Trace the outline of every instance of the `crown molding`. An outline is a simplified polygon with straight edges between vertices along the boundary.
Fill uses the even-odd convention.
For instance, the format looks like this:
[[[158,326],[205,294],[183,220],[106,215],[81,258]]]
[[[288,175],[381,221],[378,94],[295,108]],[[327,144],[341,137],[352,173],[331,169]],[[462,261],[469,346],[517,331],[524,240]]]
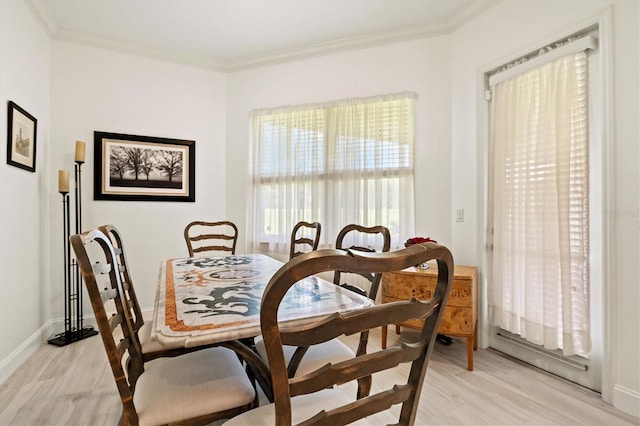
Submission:
[[[124,42],[97,36],[89,35],[60,28],[52,38],[58,41],[63,41],[111,50],[140,56],[144,56],[162,60],[201,67],[219,71],[226,71],[226,66],[224,62],[211,59],[203,56],[183,54],[179,52],[153,48],[144,45]]]
[[[502,1],[503,0],[475,0],[468,6],[456,12],[454,16],[445,23],[441,25],[423,26],[357,36],[306,46],[302,48],[288,49],[263,55],[254,56],[228,61],[224,71],[231,72],[312,58],[336,53],[373,47],[451,34],[453,32]]]
[[[23,0],[32,13],[36,18],[45,32],[51,39],[58,31],[58,27],[53,16],[50,11],[48,7],[43,3],[32,0]]]
[[[475,0],[466,7],[456,12],[452,18],[436,25],[415,27],[383,32],[378,32],[309,45],[299,48],[286,49],[224,61],[218,60],[200,55],[189,55],[178,52],[154,48],[144,45],[129,43],[71,31],[58,27],[46,4],[35,0],[24,0],[42,27],[53,40],[70,42],[174,62],[225,72],[232,72],[290,62],[338,53],[433,37],[448,35],[494,6],[502,0]]]
[[[432,27],[421,27],[363,35],[309,45],[301,48],[287,49],[270,53],[265,55],[251,56],[226,62],[226,71],[231,72],[312,58],[343,52],[368,48],[438,36],[446,35],[450,33],[448,26],[434,26]]]
[[[453,32],[460,28],[472,20],[501,2],[503,0],[483,0],[479,1],[477,0],[472,2],[466,7],[460,10],[451,17],[447,22],[450,32]]]

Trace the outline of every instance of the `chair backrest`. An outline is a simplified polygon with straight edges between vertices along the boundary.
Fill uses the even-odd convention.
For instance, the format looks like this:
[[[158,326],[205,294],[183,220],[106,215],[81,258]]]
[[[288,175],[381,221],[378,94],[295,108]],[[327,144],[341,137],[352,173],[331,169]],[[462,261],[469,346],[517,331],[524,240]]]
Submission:
[[[116,253],[109,237],[99,230],[92,230],[84,234],[72,235],[70,240],[82,273],[83,280],[87,289],[98,327],[120,396],[123,408],[123,424],[137,424],[138,418],[133,401],[133,396],[136,380],[144,372],[140,347],[134,336],[133,326],[130,317],[125,313],[123,304],[124,294]],[[112,302],[115,307],[115,314],[109,317],[105,305],[109,304],[109,310],[113,312]],[[128,365],[125,370],[123,362],[128,356]]]
[[[233,222],[227,221],[210,222],[200,221],[195,221],[190,223],[185,227],[184,236],[190,256],[193,257],[198,253],[211,252],[230,252],[230,254],[235,254],[236,246],[238,235],[238,228]]]
[[[144,325],[143,314],[136,295],[130,271],[128,265],[124,248],[124,243],[120,232],[114,225],[109,224],[98,227],[101,232],[108,236],[112,243],[117,262],[123,288],[123,293],[131,318],[134,331],[137,337],[138,330]]]
[[[401,363],[411,363],[406,383],[392,385],[380,392],[358,399],[347,401],[341,407],[322,407],[318,401],[318,412],[308,424],[346,424],[387,409],[393,405],[402,404],[398,425],[413,425],[425,374],[438,329],[452,285],[454,263],[448,248],[432,243],[427,243],[388,253],[367,253],[349,250],[319,250],[299,256],[287,263],[276,272],[269,282],[262,299],[260,313],[261,328],[272,378],[276,417],[274,425],[291,425],[291,398],[300,395],[315,393],[338,384],[348,383],[397,366]],[[337,269],[344,271],[359,272],[371,271],[379,273],[395,271],[432,259],[437,259],[438,271],[437,283],[432,300],[426,301],[413,300],[388,303],[346,313],[338,313],[298,327],[278,328],[278,307],[290,287],[307,276]],[[283,345],[312,347],[335,338],[419,318],[425,321],[417,341],[387,348],[332,364],[325,365],[300,377],[289,378]]]
[[[321,224],[318,222],[308,223],[310,222],[300,221],[292,228],[290,247],[290,253],[289,260],[301,254],[311,251],[317,250],[319,244],[321,232]]]
[[[336,249],[344,249],[355,250],[365,252],[389,252],[391,241],[390,232],[388,228],[384,226],[365,227],[357,224],[350,224],[341,229],[336,239]],[[367,296],[375,301],[380,283],[382,275],[378,273],[373,273],[370,271],[362,271],[357,274],[370,282],[370,288],[368,292],[358,288],[353,284],[340,282],[344,279],[342,275],[347,271],[336,271],[334,274],[334,284],[343,286]],[[371,240],[372,243],[364,245]]]

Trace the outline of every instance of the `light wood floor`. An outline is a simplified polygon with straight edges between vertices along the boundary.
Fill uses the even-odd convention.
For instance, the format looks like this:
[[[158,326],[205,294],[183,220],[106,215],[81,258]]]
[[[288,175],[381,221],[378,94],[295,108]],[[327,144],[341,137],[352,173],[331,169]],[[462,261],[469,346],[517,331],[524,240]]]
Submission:
[[[451,346],[437,345],[429,365],[421,398],[416,425],[640,425],[640,419],[624,413],[603,402],[598,394],[516,361],[491,350],[478,350],[475,354],[475,371],[466,371],[465,343],[456,339]],[[8,379],[0,387],[0,425],[116,425],[120,415],[120,402],[99,335],[60,348],[50,345],[44,345]],[[395,371],[374,377],[374,387],[383,380],[395,380],[405,376],[406,367],[400,366]],[[391,412],[378,415],[381,424],[394,419]],[[390,343],[412,332],[406,330],[400,337],[390,330]],[[379,332],[370,336],[370,344],[379,345]],[[355,347],[356,339],[348,338],[347,343]]]

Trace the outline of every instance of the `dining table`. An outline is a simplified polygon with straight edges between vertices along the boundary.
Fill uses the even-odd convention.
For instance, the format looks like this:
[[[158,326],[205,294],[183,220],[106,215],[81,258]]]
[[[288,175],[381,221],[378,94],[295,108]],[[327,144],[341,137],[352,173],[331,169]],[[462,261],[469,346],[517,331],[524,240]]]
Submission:
[[[151,339],[168,348],[182,347],[191,348],[215,344],[228,347],[236,351],[248,364],[268,399],[272,400],[270,378],[267,365],[255,352],[249,343],[260,334],[260,307],[263,294],[270,279],[285,263],[263,254],[253,254],[204,257],[172,258],[161,262],[154,310]],[[346,312],[371,306],[374,302],[366,297],[334,284],[318,276],[309,276],[291,287],[280,305],[278,317],[281,326],[297,326],[337,312]]]

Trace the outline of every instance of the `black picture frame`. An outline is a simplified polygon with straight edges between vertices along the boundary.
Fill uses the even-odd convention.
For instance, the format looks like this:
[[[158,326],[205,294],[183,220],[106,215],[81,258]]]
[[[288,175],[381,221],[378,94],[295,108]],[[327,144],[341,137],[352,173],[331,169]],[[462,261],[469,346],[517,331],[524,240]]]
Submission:
[[[94,131],[94,200],[195,202],[195,141]]]
[[[7,164],[33,172],[36,170],[37,125],[37,119],[22,108],[13,101],[8,101],[8,121],[7,144]]]

